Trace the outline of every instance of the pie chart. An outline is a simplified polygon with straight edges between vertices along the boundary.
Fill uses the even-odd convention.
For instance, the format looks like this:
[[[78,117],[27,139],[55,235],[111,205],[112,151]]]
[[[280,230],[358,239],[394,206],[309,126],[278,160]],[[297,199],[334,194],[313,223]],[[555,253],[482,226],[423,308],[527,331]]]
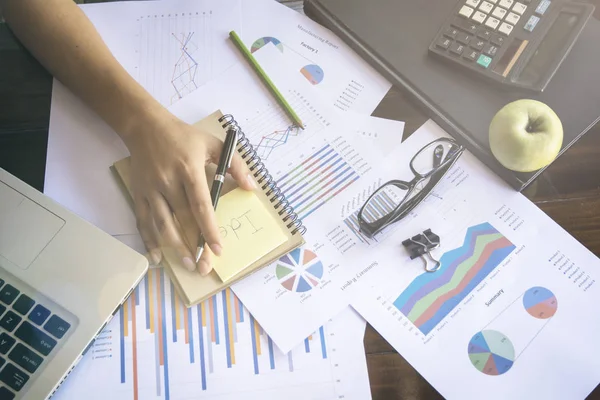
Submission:
[[[553,317],[557,310],[557,300],[554,294],[549,290],[543,287],[532,287],[525,292],[523,299],[523,304],[527,312],[532,316],[539,319],[547,319]]]
[[[468,354],[471,362],[476,369],[487,375],[494,376],[501,375],[509,371],[514,362],[515,354],[514,348],[512,343],[505,335],[498,331],[494,330],[483,330],[474,335],[471,339],[468,346]]]
[[[301,292],[306,292],[319,285],[323,276],[323,265],[315,253],[307,249],[298,248],[283,256],[277,261],[275,273],[281,285],[286,289],[290,291]]]
[[[282,53],[283,51],[283,44],[277,39],[273,37],[264,37],[258,39],[252,44],[251,49],[251,53],[253,53],[269,43],[271,43],[277,47]]]
[[[324,72],[320,66],[314,64],[310,64],[303,67],[300,71],[307,80],[314,85],[316,85],[322,82],[324,76]]]

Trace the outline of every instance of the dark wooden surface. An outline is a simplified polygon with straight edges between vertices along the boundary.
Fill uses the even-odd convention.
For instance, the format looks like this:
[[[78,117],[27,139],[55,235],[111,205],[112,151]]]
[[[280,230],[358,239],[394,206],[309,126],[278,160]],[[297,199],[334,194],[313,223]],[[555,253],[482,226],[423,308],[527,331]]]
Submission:
[[[51,90],[51,77],[13,38],[6,26],[0,23],[0,166],[18,176],[38,189],[43,191],[43,182]],[[600,124],[589,132],[545,172],[523,193],[566,230],[596,255],[600,254]],[[369,325],[364,339],[373,399],[434,399],[442,397]],[[426,121],[426,117],[408,102],[400,92],[392,89],[374,113],[375,116],[406,121],[405,138]],[[591,399],[600,399],[600,388],[592,392]]]

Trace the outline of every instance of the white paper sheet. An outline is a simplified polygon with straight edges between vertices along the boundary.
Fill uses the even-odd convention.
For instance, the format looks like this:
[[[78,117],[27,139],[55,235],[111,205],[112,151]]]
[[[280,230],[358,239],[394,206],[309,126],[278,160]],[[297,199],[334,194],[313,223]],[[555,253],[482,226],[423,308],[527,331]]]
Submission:
[[[239,300],[227,289],[194,308],[185,308],[173,292],[173,287],[162,269],[153,269],[146,277],[99,336],[78,365],[53,397],[57,399],[171,400],[188,399],[316,399],[328,400],[338,398],[362,400],[371,398],[363,340],[365,321],[349,307],[317,330],[288,354],[281,353]]]
[[[391,84],[380,74],[332,32],[309,18],[273,0],[254,0],[242,2],[242,39],[254,55],[258,54],[266,43],[275,46],[280,54],[286,59],[290,74],[296,74],[302,77],[301,82],[309,90],[313,90],[319,97],[323,97],[338,110],[346,111],[350,110],[360,114],[370,115],[390,88]]]
[[[521,194],[516,192],[466,151],[425,201],[404,220],[390,227],[374,240],[363,237],[347,225],[343,228],[357,239],[352,251],[357,254],[370,254],[371,263],[348,279],[344,291],[350,293],[351,303],[417,371],[447,399],[521,399],[542,398],[547,399],[584,398],[600,381],[600,362],[596,356],[600,349],[596,336],[600,326],[600,317],[590,310],[600,301],[600,289],[597,282],[600,269],[600,261]],[[427,229],[440,236],[441,245],[431,254],[443,264],[436,273],[424,272],[424,260],[411,258],[401,242]],[[447,134],[430,120],[389,156],[388,160],[409,160],[424,144]],[[410,180],[413,175],[407,163],[385,162],[346,194],[359,194],[365,182],[394,179]],[[332,202],[327,205],[330,212],[341,206]]]

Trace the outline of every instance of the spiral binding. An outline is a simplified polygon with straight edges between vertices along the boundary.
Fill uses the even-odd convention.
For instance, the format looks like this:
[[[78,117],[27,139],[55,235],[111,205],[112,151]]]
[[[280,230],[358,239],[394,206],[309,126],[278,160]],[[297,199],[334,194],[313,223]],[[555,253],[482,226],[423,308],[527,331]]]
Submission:
[[[281,207],[281,209],[277,214],[281,216],[285,214],[282,222],[287,222],[288,219],[292,219],[287,226],[288,229],[294,228],[291,233],[295,235],[298,231],[301,235],[306,232],[306,228],[299,219],[293,208],[272,177],[268,172],[266,167],[250,142],[231,114],[227,114],[218,119],[222,123],[222,127],[226,129],[230,127],[238,131],[238,151],[243,158],[259,184],[263,184],[261,188],[264,192],[268,188],[266,195],[270,196],[269,201],[272,203],[277,202],[274,207],[276,210]]]

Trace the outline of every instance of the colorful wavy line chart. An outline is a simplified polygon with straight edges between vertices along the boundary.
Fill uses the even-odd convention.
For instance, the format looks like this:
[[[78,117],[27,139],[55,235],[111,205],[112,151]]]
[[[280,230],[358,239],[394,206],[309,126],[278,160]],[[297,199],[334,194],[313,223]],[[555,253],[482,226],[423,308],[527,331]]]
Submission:
[[[431,273],[425,272],[413,280],[394,302],[394,306],[414,324],[425,336],[430,332],[480,283],[517,247],[512,243],[490,224],[486,222],[467,229],[462,247],[444,253],[440,259],[441,267],[435,272]]]
[[[180,52],[180,56],[174,66],[171,83],[176,93],[176,97],[180,99],[185,95],[198,88],[198,84],[196,82],[196,78],[198,67],[198,63],[192,54],[199,48],[192,40],[195,32],[188,32],[190,33],[177,35],[172,34],[173,39],[176,41]]]

